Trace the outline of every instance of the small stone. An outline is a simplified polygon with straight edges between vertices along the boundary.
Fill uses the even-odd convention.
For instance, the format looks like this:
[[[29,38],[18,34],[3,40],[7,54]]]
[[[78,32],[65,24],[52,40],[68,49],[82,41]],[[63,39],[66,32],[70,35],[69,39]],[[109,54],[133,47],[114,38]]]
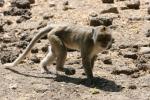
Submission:
[[[40,25],[36,28],[38,29],[42,28],[46,26],[47,26],[47,22],[43,21],[42,22],[38,24]]]
[[[35,55],[31,57],[31,61],[33,61],[35,63],[39,63],[40,61],[40,59],[36,56]]]
[[[150,53],[150,47],[141,47],[139,51],[140,54],[146,54]]]
[[[35,0],[29,0],[30,3],[33,4],[35,3]]]
[[[66,5],[62,7],[62,10],[66,11],[70,9],[76,9],[70,6]]]
[[[54,17],[54,15],[46,14],[43,16],[44,21],[45,20],[47,20]]]
[[[28,16],[22,16],[15,21],[18,23],[22,23],[22,22],[30,19],[32,17]]]
[[[130,16],[128,19],[131,21],[139,21],[143,20],[143,18],[139,16]]]
[[[109,13],[114,13],[118,14],[119,12],[117,8],[117,7],[111,5],[107,5],[101,12],[102,14]]]
[[[25,49],[27,47],[28,43],[29,42],[24,41],[20,41],[19,43],[18,41],[17,47]]]
[[[102,0],[103,3],[114,3],[114,0]]]
[[[132,78],[136,78],[140,77],[140,74],[139,73],[135,73],[131,75]]]
[[[0,32],[3,32],[4,30],[3,25],[4,27],[5,23],[3,19],[0,19]]]
[[[17,87],[17,84],[10,84],[9,88],[14,90],[17,89],[18,85]]]
[[[119,46],[120,49],[125,49],[129,47],[129,45],[123,45],[125,44]]]
[[[33,48],[32,50],[31,48],[31,53],[38,53],[38,48]]]
[[[63,4],[64,5],[69,5],[69,2],[68,1],[64,1]]]
[[[145,34],[146,37],[150,37],[150,29],[148,29]]]
[[[6,23],[7,25],[11,25],[13,22],[11,20],[7,20]]]
[[[129,8],[125,6],[124,8],[124,6],[119,8],[122,10],[125,10]]]
[[[137,59],[138,57],[138,55],[136,53],[132,52],[128,52],[124,54],[125,59],[126,58]]]
[[[140,1],[138,0],[132,0],[128,2],[127,1],[126,6],[130,9],[139,9],[140,7]]]
[[[125,0],[117,0],[117,2],[120,1],[127,1]]]
[[[148,14],[150,14],[150,7],[148,7]]]
[[[68,6],[63,6],[62,10],[66,11],[67,10],[69,9]]]
[[[20,36],[20,40],[24,40],[27,39],[28,35],[28,33],[27,32],[23,32],[18,36]]]
[[[136,85],[131,85],[127,88],[132,89],[137,89]]]
[[[36,93],[43,93],[47,91],[48,91],[48,86],[43,84],[33,84],[33,88]]]
[[[103,63],[106,64],[110,64],[111,66],[112,62],[112,61],[110,57],[104,57],[106,58],[102,59]]]
[[[2,53],[1,52],[0,59],[2,64],[9,63],[13,62],[19,55],[20,52],[16,50],[17,51],[9,51]]]
[[[93,12],[92,12],[88,15],[91,17],[97,17],[99,15],[97,13]]]
[[[55,3],[51,2],[49,2],[49,7],[55,7],[57,5]]]
[[[7,35],[9,34],[4,34],[3,38],[3,42],[6,43],[12,42],[11,41],[11,36]]]
[[[3,7],[4,3],[5,3],[4,0],[0,0],[0,7]]]
[[[36,89],[34,90],[38,93],[43,93],[47,91],[49,89]]]
[[[120,75],[120,74],[131,75],[135,73],[136,72],[138,71],[136,69],[132,69],[124,66],[123,66],[113,69],[113,72],[112,70],[111,74]]]
[[[147,62],[147,60],[145,56],[143,55],[144,56],[139,56],[137,60],[138,62],[138,63],[142,64]]]
[[[150,21],[150,15],[146,16],[145,15],[144,20],[146,20]]]
[[[136,67],[140,70],[141,70],[145,71],[150,70],[150,64],[146,63],[144,64],[137,64]]]

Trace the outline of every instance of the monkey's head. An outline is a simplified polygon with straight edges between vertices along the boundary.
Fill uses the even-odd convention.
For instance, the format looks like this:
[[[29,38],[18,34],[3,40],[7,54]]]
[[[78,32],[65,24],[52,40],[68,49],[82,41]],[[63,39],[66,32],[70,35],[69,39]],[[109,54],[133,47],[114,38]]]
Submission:
[[[96,27],[94,31],[93,38],[95,45],[97,45],[101,48],[103,49],[107,49],[111,47],[112,43],[112,37],[111,32],[109,28],[104,26],[98,26],[100,27]]]

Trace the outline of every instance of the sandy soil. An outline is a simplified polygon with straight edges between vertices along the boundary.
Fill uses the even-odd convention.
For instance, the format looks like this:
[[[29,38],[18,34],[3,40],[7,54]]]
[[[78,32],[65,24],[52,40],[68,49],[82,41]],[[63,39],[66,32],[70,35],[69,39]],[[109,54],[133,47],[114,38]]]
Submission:
[[[147,12],[150,2],[149,0],[141,0],[140,9],[122,9],[126,7],[126,2],[129,0],[115,0],[113,4],[104,3],[100,0],[68,0],[69,4],[68,3],[69,9],[64,9],[65,0],[36,0],[34,4],[31,4],[31,8],[27,10],[33,15],[24,14],[27,18],[27,20],[21,20],[21,24],[16,22],[24,15],[19,16],[3,15],[6,10],[7,12],[10,8],[10,0],[5,0],[4,6],[0,8],[0,28],[2,25],[3,29],[0,32],[0,94],[0,100],[101,100],[150,100],[150,54],[139,54],[140,48],[143,47],[150,47],[150,38],[145,35],[150,28],[149,15]],[[113,19],[112,27],[112,33],[115,40],[111,49],[101,54],[98,54],[98,59],[96,60],[94,70],[93,70],[95,78],[95,86],[96,87],[92,88],[87,85],[86,77],[83,73],[81,62],[80,52],[76,51],[68,52],[65,67],[72,67],[76,69],[76,75],[68,76],[62,73],[58,75],[52,74],[40,74],[39,61],[47,54],[42,50],[48,45],[48,41],[44,38],[39,41],[35,46],[33,52],[25,59],[19,65],[12,68],[4,68],[3,63],[12,62],[23,50],[29,42],[32,37],[43,27],[47,24],[54,23],[72,23],[82,25],[89,25],[89,17],[91,13],[96,13],[99,17],[106,16]],[[115,6],[120,13],[110,13],[102,14],[103,9],[106,9],[108,5]],[[55,72],[55,61],[54,64],[48,67],[50,71]]]

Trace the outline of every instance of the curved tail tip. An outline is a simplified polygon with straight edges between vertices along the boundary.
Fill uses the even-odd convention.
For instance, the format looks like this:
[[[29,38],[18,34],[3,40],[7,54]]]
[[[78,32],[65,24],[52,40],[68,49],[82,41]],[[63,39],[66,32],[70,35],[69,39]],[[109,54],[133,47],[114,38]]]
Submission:
[[[2,65],[6,68],[9,67],[14,67],[14,64],[12,63],[7,63],[5,64]]]

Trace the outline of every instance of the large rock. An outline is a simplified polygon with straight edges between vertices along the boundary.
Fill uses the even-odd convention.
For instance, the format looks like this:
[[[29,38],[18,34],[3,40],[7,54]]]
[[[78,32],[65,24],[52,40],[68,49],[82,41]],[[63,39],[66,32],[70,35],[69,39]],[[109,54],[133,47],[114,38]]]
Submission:
[[[24,15],[29,16],[31,15],[31,12],[27,9],[20,9],[16,7],[12,7],[8,10],[3,12],[5,16],[11,15],[12,16],[19,16],[23,15],[26,16]]]
[[[119,12],[117,8],[118,7],[116,7],[112,5],[106,5],[102,11],[101,12],[102,14],[107,13],[114,13],[118,14]]]
[[[26,8],[30,8],[30,1],[28,0],[13,0],[11,3],[12,6],[15,7],[26,9]]]
[[[104,17],[91,17],[90,15],[89,20],[89,25],[92,26],[100,26],[101,25],[108,26],[112,25],[113,19],[114,18]]]

